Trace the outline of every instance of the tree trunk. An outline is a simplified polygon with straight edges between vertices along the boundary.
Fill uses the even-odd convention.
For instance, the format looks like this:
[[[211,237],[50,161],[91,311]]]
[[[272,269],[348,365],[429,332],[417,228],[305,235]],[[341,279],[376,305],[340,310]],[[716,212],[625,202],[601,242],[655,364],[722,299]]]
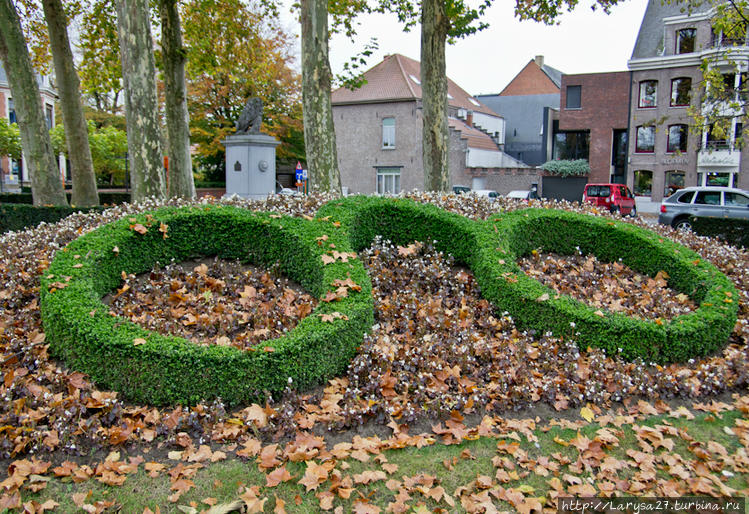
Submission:
[[[168,197],[195,198],[195,190],[190,151],[189,118],[186,95],[185,69],[186,53],[183,44],[177,0],[159,0],[162,31],[162,45],[165,81],[165,104],[168,141],[167,154],[169,158],[168,165]]]
[[[124,92],[128,147],[132,193],[132,201],[141,201],[148,197],[165,198],[165,188],[163,168],[161,161],[160,138],[158,115],[158,106],[155,81],[155,67],[149,17],[149,6],[147,0],[117,0],[117,12]]]
[[[3,60],[15,106],[24,154],[31,179],[33,201],[34,205],[67,205],[62,179],[55,160],[35,72],[32,66],[18,15],[11,0],[0,0],[0,56]]]
[[[328,49],[328,0],[301,0],[302,89],[305,148],[312,191],[341,193],[340,171],[338,167],[336,143],[331,104],[331,72]]]
[[[88,127],[84,116],[79,87],[79,79],[75,69],[67,31],[67,20],[60,0],[43,0],[43,6],[50,39],[50,46],[53,57],[64,126],[69,159],[71,164],[72,184],[71,204],[78,206],[95,206],[99,204],[96,182],[88,137]]]
[[[448,112],[445,52],[448,25],[444,0],[422,0],[421,70],[423,114],[423,129],[422,144],[424,175],[424,186],[426,191],[449,191],[450,181],[448,163],[448,129],[447,116]]]

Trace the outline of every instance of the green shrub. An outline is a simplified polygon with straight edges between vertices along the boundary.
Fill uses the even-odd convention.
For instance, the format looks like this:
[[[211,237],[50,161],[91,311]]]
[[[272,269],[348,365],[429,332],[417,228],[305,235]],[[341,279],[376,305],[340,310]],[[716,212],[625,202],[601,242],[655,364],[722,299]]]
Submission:
[[[79,238],[58,254],[42,279],[41,290],[42,319],[53,354],[62,358],[72,367],[88,373],[97,383],[121,392],[126,398],[158,405],[177,403],[188,404],[219,397],[229,405],[246,403],[283,390],[289,378],[300,388],[310,387],[340,373],[351,360],[364,334],[374,322],[370,282],[360,261],[356,258],[324,265],[321,256],[332,252],[329,245],[334,244],[337,251],[344,252],[350,248],[345,233],[328,221],[312,221],[255,213],[232,207],[207,206],[177,209],[167,208],[107,225]],[[362,288],[361,292],[349,291],[349,296],[330,303],[323,302],[293,330],[253,351],[241,351],[232,347],[196,345],[181,338],[153,333],[124,319],[112,317],[100,298],[119,285],[121,272],[138,273],[148,270],[157,262],[164,263],[211,255],[229,259],[242,259],[262,265],[280,264],[281,270],[319,298],[335,288],[334,280],[350,278]],[[347,317],[324,322],[322,315],[335,312]],[[142,235],[130,228],[137,223],[149,229]],[[163,239],[162,224],[166,226],[168,238]],[[146,344],[134,345],[136,339],[146,340]]]
[[[30,192],[24,192],[20,193],[0,193],[0,203],[9,204],[32,204],[33,202],[32,196]]]
[[[610,354],[620,353],[626,359],[640,358],[660,362],[681,361],[711,353],[725,344],[735,324],[738,306],[738,295],[731,281],[716,268],[686,248],[645,229],[629,224],[597,217],[562,211],[542,209],[528,209],[492,217],[487,223],[487,233],[494,239],[490,245],[482,247],[481,268],[474,270],[484,296],[499,308],[509,311],[520,327],[552,332],[557,335],[572,338],[584,349],[588,345],[605,349]],[[567,296],[561,295],[524,274],[516,263],[517,259],[534,250],[564,254],[573,254],[578,249],[585,254],[593,254],[605,261],[619,260],[634,269],[651,276],[662,270],[668,274],[669,287],[688,295],[701,306],[694,312],[661,322],[647,321],[609,312],[603,313]]]
[[[113,205],[130,202],[131,196],[130,192],[122,192],[114,191],[112,192],[99,192],[99,200],[101,205]],[[0,203],[33,204],[32,193],[2,193],[0,196]],[[71,194],[68,190],[66,194],[69,203],[71,199]]]
[[[541,169],[551,174],[563,177],[588,175],[590,172],[590,167],[588,161],[584,159],[580,159],[576,160],[556,160],[548,161],[541,165]]]
[[[749,220],[739,219],[700,217],[691,217],[690,222],[692,226],[692,230],[699,235],[714,237],[734,246],[746,248],[749,248]]]
[[[124,203],[129,203],[131,200],[131,192],[121,192],[113,191],[111,192],[99,192],[99,198],[100,204],[105,205],[116,205]]]
[[[195,181],[195,188],[225,188],[226,186],[225,181]]]
[[[87,212],[91,210],[102,210],[102,208],[79,208],[75,209],[70,207],[54,206],[48,206],[36,207],[32,205],[21,203],[16,204],[12,203],[4,204],[0,202],[0,233],[11,231],[16,231],[35,226],[42,222],[54,223],[66,217],[75,212]]]
[[[519,326],[573,339],[582,348],[595,346],[628,359],[640,358],[662,362],[679,361],[713,352],[726,342],[736,320],[738,295],[729,279],[693,252],[650,231],[625,223],[564,211],[533,209],[495,215],[485,222],[476,222],[433,206],[409,200],[359,196],[327,202],[312,221],[257,213],[226,206],[168,208],[113,223],[83,236],[58,253],[41,282],[41,312],[51,351],[76,369],[89,373],[94,381],[121,392],[126,398],[155,404],[188,403],[220,397],[229,405],[244,403],[284,389],[290,376],[300,389],[318,384],[344,370],[374,319],[371,284],[359,259],[323,265],[322,255],[366,248],[378,234],[402,246],[416,240],[428,242],[473,270],[484,297],[512,315]],[[273,351],[244,351],[222,346],[201,347],[180,338],[154,334],[128,321],[110,316],[100,297],[119,286],[121,273],[141,273],[160,263],[209,255],[246,260],[266,266],[278,262],[284,272],[319,298],[335,288],[334,280],[352,278],[363,290],[333,303],[322,302],[315,311],[285,336],[266,344]],[[515,260],[533,250],[569,254],[579,250],[609,261],[620,259],[634,269],[652,276],[661,270],[669,274],[669,286],[688,295],[701,306],[695,312],[662,322],[645,321],[614,313],[603,313],[546,287],[522,272]],[[320,315],[338,312],[349,318],[326,322]],[[148,228],[144,235],[134,230],[136,222]],[[147,341],[135,346],[136,339]]]

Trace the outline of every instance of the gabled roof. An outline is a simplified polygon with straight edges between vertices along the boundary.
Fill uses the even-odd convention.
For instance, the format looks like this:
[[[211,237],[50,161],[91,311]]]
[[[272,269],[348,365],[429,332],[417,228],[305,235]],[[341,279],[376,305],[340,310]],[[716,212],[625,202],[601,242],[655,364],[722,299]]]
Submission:
[[[541,69],[557,87],[561,88],[561,81],[563,73],[559,70],[545,64],[540,67]]]
[[[337,105],[367,103],[379,103],[397,101],[411,101],[421,99],[422,95],[420,68],[420,62],[398,54],[394,54],[385,57],[380,63],[363,74],[367,82],[360,88],[353,91],[342,87],[332,92],[332,104]],[[448,104],[453,107],[461,108],[494,116],[501,117],[478,100],[467,93],[448,77]]]
[[[501,96],[517,96],[560,93],[562,72],[554,68],[542,63],[543,56],[537,56],[536,59],[531,59],[526,65],[507,85],[499,94]],[[538,60],[540,60],[540,66]]]
[[[712,2],[694,2],[688,3],[682,0],[677,0],[666,2],[659,0],[649,0],[638,33],[631,59],[649,58],[663,55],[665,27],[664,18],[682,15],[698,15],[707,12],[712,6]]]
[[[487,150],[500,151],[497,145],[488,134],[482,131],[468,125],[460,119],[448,117],[448,121],[449,127],[461,133],[461,138],[467,140],[468,146],[470,148],[482,149]]]

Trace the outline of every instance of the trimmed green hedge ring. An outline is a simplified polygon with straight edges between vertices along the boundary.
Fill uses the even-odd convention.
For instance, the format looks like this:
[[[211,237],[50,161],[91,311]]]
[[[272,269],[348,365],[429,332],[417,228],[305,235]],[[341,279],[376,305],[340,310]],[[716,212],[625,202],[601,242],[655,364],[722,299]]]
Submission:
[[[573,338],[582,348],[593,346],[631,358],[670,362],[704,355],[724,345],[736,320],[738,295],[729,279],[690,250],[634,225],[563,211],[533,209],[498,215],[480,223],[432,206],[407,200],[370,197],[352,197],[324,204],[314,221],[257,213],[226,206],[167,208],[107,225],[79,238],[58,254],[41,282],[41,303],[44,326],[54,354],[63,358],[70,366],[88,373],[95,382],[121,392],[127,398],[159,405],[221,398],[229,405],[245,403],[284,389],[290,379],[300,388],[316,385],[344,370],[374,319],[370,281],[360,260],[348,257],[350,251],[366,248],[377,234],[403,245],[417,240],[431,243],[472,269],[484,296],[499,309],[509,311],[519,326]],[[200,255],[242,259],[265,265],[280,262],[283,271],[319,298],[336,289],[336,281],[351,279],[362,288],[335,302],[321,302],[315,311],[284,337],[265,343],[271,351],[246,352],[230,347],[201,347],[180,338],[155,334],[123,319],[110,316],[100,297],[119,285],[121,273],[146,272],[156,262],[179,261]],[[561,296],[523,273],[515,261],[534,249],[572,254],[577,248],[605,260],[621,259],[632,268],[651,276],[663,269],[669,274],[669,286],[690,295],[700,306],[695,312],[659,323],[599,312],[567,296]]]
[[[685,360],[706,355],[722,347],[730,335],[736,322],[739,297],[731,281],[714,266],[692,251],[651,231],[630,224],[603,218],[556,210],[542,209],[528,209],[494,216],[486,222],[495,235],[492,248],[486,248],[482,261],[481,285],[484,296],[500,308],[509,311],[520,327],[552,332],[558,336],[570,336],[583,348],[590,346],[603,348],[610,354],[619,354],[629,360],[637,358],[664,363]],[[699,306],[694,312],[665,321],[647,321],[611,312],[603,313],[568,296],[559,294],[522,272],[515,260],[535,250],[570,255],[578,250],[609,262],[620,260],[633,269],[652,277],[662,269],[669,275],[668,286],[691,297]]]
[[[364,334],[374,324],[370,281],[359,259],[344,255],[350,250],[346,236],[328,220],[313,221],[256,213],[232,207],[209,206],[178,209],[169,208],[108,224],[76,240],[57,255],[41,282],[41,304],[43,321],[52,352],[74,368],[88,373],[95,382],[121,392],[126,398],[158,405],[194,402],[220,397],[228,405],[246,403],[269,392],[281,392],[290,380],[303,389],[339,374],[351,360]],[[232,347],[196,345],[181,338],[154,333],[124,319],[110,316],[100,297],[119,286],[121,273],[144,273],[157,262],[181,261],[198,256],[215,256],[269,265],[278,262],[284,272],[318,298],[337,288],[336,281],[352,279],[362,290],[348,289],[348,295],[335,302],[321,302],[314,311],[283,337],[267,342],[258,351],[242,351]],[[324,264],[322,256],[336,259],[334,263]],[[143,235],[133,228],[145,227]]]

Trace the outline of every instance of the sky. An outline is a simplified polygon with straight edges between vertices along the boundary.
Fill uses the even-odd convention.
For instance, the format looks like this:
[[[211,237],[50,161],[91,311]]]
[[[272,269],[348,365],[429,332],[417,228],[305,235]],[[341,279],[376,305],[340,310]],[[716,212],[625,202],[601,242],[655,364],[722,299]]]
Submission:
[[[612,8],[611,14],[591,10],[589,1],[581,2],[575,10],[560,17],[558,25],[548,26],[532,21],[519,22],[513,15],[514,1],[498,0],[488,10],[485,18],[490,28],[449,45],[446,53],[447,75],[464,89],[473,95],[499,93],[525,65],[537,55],[543,55],[546,64],[568,74],[613,71],[625,71],[648,0],[628,0]],[[363,17],[354,44],[343,35],[334,35],[330,42],[330,57],[333,74],[340,73],[344,64],[351,56],[361,52],[370,38],[376,37],[380,48],[368,58],[366,70],[379,63],[385,55],[396,53],[418,60],[420,56],[420,25],[415,26],[410,32],[404,32],[395,15],[368,15]],[[298,23],[287,23],[288,28],[299,33]]]

